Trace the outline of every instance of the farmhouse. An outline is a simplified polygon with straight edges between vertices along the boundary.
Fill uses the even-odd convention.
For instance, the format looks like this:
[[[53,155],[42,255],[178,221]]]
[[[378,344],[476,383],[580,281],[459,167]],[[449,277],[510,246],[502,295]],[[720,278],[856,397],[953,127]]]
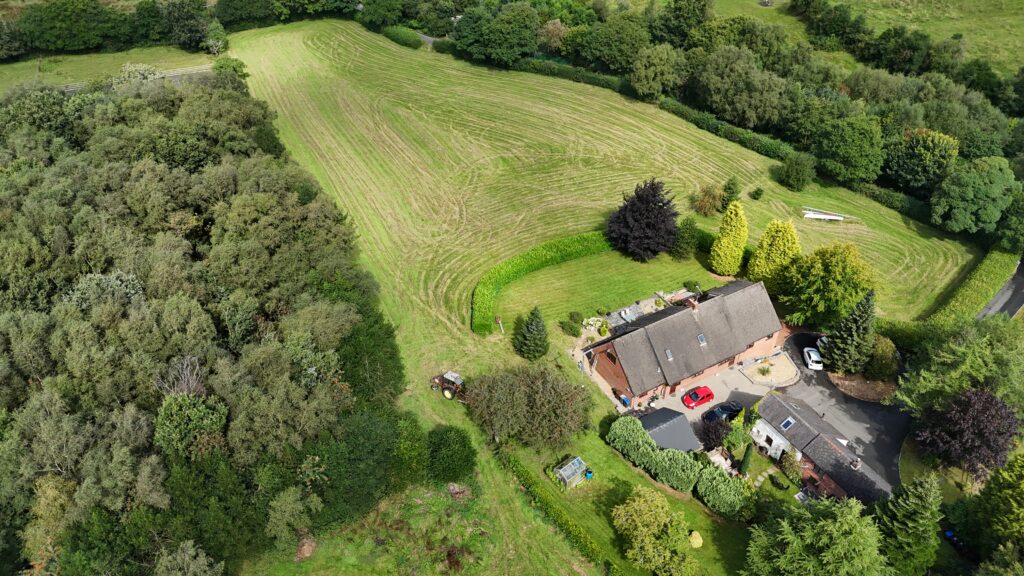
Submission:
[[[892,487],[880,474],[861,460],[836,428],[827,422],[801,400],[777,393],[770,393],[758,405],[759,418],[750,432],[752,438],[770,457],[779,459],[785,451],[792,451],[801,464],[803,478],[820,494],[838,497],[851,496],[866,502],[875,501],[891,493]]]
[[[780,346],[783,340],[782,327],[763,284],[744,281],[736,281],[696,297],[690,296],[680,302],[616,327],[613,335],[584,349],[593,370],[606,380],[616,395],[635,405],[656,395],[663,397],[685,388],[700,379],[740,363],[749,362],[768,355]]]
[[[675,410],[663,407],[643,415],[639,419],[643,427],[653,439],[659,448],[671,448],[683,451],[698,451],[702,449],[702,444],[697,438],[688,419],[685,415]]]

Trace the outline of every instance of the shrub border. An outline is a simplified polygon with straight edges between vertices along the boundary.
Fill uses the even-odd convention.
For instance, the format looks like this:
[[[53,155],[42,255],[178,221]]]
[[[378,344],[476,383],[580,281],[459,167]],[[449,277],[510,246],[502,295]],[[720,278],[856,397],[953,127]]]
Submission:
[[[546,267],[583,257],[602,253],[612,249],[602,231],[592,231],[551,240],[503,261],[489,269],[478,281],[472,292],[471,315],[471,329],[478,334],[485,335],[493,333],[495,307],[500,290],[508,284],[531,273]]]
[[[1020,260],[1020,256],[999,250],[991,250],[969,274],[943,306],[931,315],[930,319],[942,322],[972,319],[985,307],[1004,285],[1016,272]]]

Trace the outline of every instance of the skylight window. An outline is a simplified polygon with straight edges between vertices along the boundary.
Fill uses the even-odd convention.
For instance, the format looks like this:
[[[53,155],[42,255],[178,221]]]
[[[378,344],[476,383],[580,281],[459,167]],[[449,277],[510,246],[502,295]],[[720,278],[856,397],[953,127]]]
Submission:
[[[781,425],[782,430],[785,431],[787,430],[795,424],[795,420],[793,418],[789,417],[784,420]]]
[[[705,337],[703,333],[697,335],[697,338],[699,342],[700,346],[706,346],[707,342]]]
[[[672,350],[666,349],[665,351],[665,355],[668,361],[673,361],[673,355],[671,351]]]

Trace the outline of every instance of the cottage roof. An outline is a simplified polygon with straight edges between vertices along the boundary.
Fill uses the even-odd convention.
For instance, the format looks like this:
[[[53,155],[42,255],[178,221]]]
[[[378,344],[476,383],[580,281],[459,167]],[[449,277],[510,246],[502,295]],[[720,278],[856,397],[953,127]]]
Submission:
[[[765,396],[758,406],[758,414],[794,446],[808,457],[850,495],[868,502],[877,500],[891,492],[892,486],[875,470],[861,460],[836,428],[811,409],[806,403],[798,399],[774,393]]]
[[[686,305],[669,307],[639,319],[620,328],[620,335],[611,339],[633,394],[641,395],[661,385],[674,383],[699,373],[744,351],[753,343],[780,330],[781,325],[763,284],[737,281],[718,289],[709,291],[695,309]]]
[[[639,418],[644,428],[660,448],[672,448],[683,451],[696,451],[702,449],[702,444],[697,438],[689,421],[683,413],[667,408],[661,408],[644,415]]]

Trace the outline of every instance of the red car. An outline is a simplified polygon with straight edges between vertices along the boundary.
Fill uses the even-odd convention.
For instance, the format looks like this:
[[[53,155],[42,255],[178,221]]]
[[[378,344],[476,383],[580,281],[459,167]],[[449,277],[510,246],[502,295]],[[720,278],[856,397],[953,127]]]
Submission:
[[[714,400],[714,395],[711,389],[706,386],[700,386],[686,393],[683,399],[683,404],[688,408],[692,409],[711,401]]]

